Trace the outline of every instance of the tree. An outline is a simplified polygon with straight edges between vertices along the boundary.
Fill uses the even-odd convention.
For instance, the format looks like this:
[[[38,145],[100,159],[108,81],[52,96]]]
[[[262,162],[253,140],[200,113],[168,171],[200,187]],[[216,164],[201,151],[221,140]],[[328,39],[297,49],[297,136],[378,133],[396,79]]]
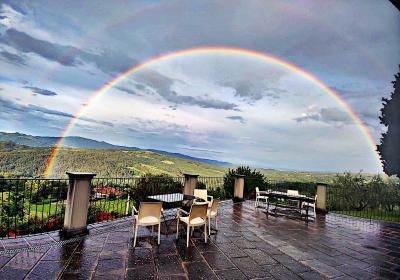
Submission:
[[[394,90],[391,94],[390,98],[382,98],[383,107],[381,110],[381,114],[380,119],[381,123],[387,127],[387,132],[383,133],[380,143],[377,148],[379,153],[380,154],[384,172],[389,176],[396,175],[400,178],[400,71],[395,77],[395,81],[391,82],[393,83]]]
[[[257,186],[261,189],[264,189],[265,185],[264,175],[255,169],[253,170],[249,167],[241,166],[234,169],[229,169],[227,174],[225,174],[224,179],[224,189],[227,197],[233,197],[233,193],[234,183],[236,175],[245,175],[244,190],[244,196],[246,197],[253,191],[254,191]]]

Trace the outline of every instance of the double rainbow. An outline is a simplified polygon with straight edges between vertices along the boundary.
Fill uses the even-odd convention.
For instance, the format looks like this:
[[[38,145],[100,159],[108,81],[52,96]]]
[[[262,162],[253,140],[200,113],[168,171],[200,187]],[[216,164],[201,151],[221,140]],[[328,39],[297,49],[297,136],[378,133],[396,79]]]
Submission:
[[[62,132],[58,141],[54,147],[50,156],[47,162],[44,174],[46,178],[51,176],[56,160],[58,154],[63,143],[64,139],[75,125],[77,121],[86,111],[89,106],[100,96],[108,92],[111,88],[130,75],[144,68],[159,62],[183,56],[192,56],[203,55],[212,53],[217,54],[251,57],[267,61],[276,65],[287,69],[296,73],[305,79],[313,83],[335,99],[340,106],[348,113],[361,131],[362,132],[376,157],[377,165],[381,167],[381,163],[380,158],[376,150],[376,144],[370,132],[360,119],[348,104],[334,91],[313,75],[309,73],[297,66],[281,59],[271,55],[251,50],[228,47],[203,47],[199,48],[185,49],[157,56],[131,68],[124,72],[105,84],[93,94],[90,97],[85,103],[86,105],[81,107],[77,114],[70,120]]]

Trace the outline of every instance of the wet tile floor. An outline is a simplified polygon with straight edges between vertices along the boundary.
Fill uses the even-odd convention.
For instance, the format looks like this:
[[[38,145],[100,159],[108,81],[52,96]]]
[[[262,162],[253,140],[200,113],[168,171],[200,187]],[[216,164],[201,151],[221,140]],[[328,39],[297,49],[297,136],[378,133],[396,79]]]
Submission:
[[[346,218],[332,214],[318,216],[317,220],[306,225],[303,221],[266,215],[261,210],[255,211],[251,201],[240,204],[225,203],[220,210],[219,232],[213,231],[208,243],[204,244],[202,232],[196,230],[190,242],[190,247],[186,248],[185,234],[182,232],[179,239],[175,240],[175,234],[162,235],[161,245],[157,246],[155,237],[149,237],[150,233],[146,228],[141,228],[137,246],[133,249],[133,244],[130,220],[99,224],[90,227],[90,235],[60,242],[57,232],[41,235],[0,241],[0,279],[178,279],[348,279],[400,279],[400,225],[371,222],[353,218]]]

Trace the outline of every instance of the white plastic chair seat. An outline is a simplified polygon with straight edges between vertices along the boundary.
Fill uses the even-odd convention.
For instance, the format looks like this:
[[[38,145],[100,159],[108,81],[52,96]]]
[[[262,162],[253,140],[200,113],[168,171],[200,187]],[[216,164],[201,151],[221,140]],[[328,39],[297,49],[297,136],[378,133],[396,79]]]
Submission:
[[[207,214],[207,216],[211,217],[215,217],[217,215],[217,211],[214,211],[210,209],[208,209]]]
[[[158,225],[160,220],[159,218],[150,216],[144,217],[142,219],[138,220],[138,215],[135,215],[135,220],[139,222],[140,224],[145,226],[148,225]]]
[[[203,218],[198,217],[193,219],[192,219],[190,223],[190,226],[197,226],[205,224],[205,220],[201,219]],[[183,222],[187,224],[189,224],[189,216],[185,216],[187,217],[179,217],[179,219]]]
[[[303,202],[302,204],[303,208],[304,206],[309,207],[314,207],[315,205],[315,203]]]
[[[268,197],[266,196],[262,196],[260,195],[256,198],[261,199],[269,200],[268,199]]]

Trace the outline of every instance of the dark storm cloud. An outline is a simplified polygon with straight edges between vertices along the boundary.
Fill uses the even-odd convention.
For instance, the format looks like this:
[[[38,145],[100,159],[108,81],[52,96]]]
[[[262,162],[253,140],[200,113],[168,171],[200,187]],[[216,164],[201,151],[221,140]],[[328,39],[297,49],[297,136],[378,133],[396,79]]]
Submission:
[[[117,89],[126,93],[133,95],[137,95],[137,92],[134,90],[130,88],[124,87],[114,87]]]
[[[239,97],[248,102],[251,103],[255,102],[264,98],[278,99],[281,98],[282,94],[287,93],[287,91],[278,87],[268,86],[265,85],[263,80],[254,80],[250,78],[248,80],[244,80],[232,82],[227,82],[223,85],[231,87],[235,90],[235,96]],[[271,81],[268,82],[271,83]]]
[[[350,124],[352,120],[351,119],[349,115],[345,112],[339,109],[335,108],[322,108],[318,110],[311,110],[300,117],[293,119],[299,123],[312,120],[315,121],[332,124]]]
[[[225,118],[233,120],[238,121],[241,123],[245,123],[246,122],[244,118],[240,116],[229,116]]]
[[[220,100],[215,99],[211,99],[203,97],[196,97],[184,95],[180,95],[175,91],[171,89],[172,86],[176,80],[168,77],[159,73],[155,71],[143,71],[137,75],[137,79],[142,83],[152,88],[162,97],[167,101],[176,104],[197,106],[203,108],[208,108],[224,110],[230,110],[239,111],[238,105]]]
[[[196,147],[190,146],[181,146],[177,147],[178,149],[183,150],[184,150],[200,152],[204,152],[211,153],[219,154],[223,153],[221,151],[217,151],[209,149]]]
[[[46,96],[55,96],[58,94],[54,92],[49,90],[36,87],[25,86],[24,88],[30,89],[33,92],[37,94],[38,94]]]
[[[99,69],[106,73],[115,72],[121,72],[126,70],[135,65],[136,61],[126,56],[122,53],[111,50],[104,50],[98,54],[89,53],[72,46],[63,45],[43,40],[37,39],[25,33],[12,28],[9,28],[0,38],[0,42],[9,45],[22,52],[27,53],[34,53],[48,60],[57,62],[65,66],[77,66],[83,63],[83,62],[95,64]]]
[[[0,53],[1,59],[2,59],[12,64],[22,65],[26,65],[26,59],[23,57],[13,53],[8,52],[4,50],[3,49]]]
[[[66,66],[76,66],[78,63],[76,59],[80,52],[78,49],[70,46],[65,46],[58,44],[51,43],[47,41],[37,39],[25,33],[11,28],[6,31],[4,35],[0,38],[0,42],[4,43],[17,49],[25,53],[34,53],[45,58],[49,60],[54,61]]]
[[[0,114],[4,115],[2,116],[7,116],[7,114],[14,113],[24,113],[26,112],[26,108],[25,107],[14,102],[10,100],[6,99],[0,97]]]
[[[369,88],[368,90],[357,88],[336,87],[335,87],[329,87],[333,90],[338,93],[342,97],[347,99],[354,98],[359,98],[360,100],[361,101],[367,97],[373,97],[383,95],[381,94],[379,89],[375,88]]]
[[[178,95],[175,91],[167,91],[163,96],[164,98],[170,102],[177,104],[183,104],[197,106],[203,108],[208,108],[226,110],[230,110],[239,111],[238,107],[236,104],[230,103],[224,101],[213,99],[196,98],[191,96]]]
[[[28,105],[27,108],[29,110],[44,113],[44,114],[56,116],[69,118],[73,118],[76,117],[72,114],[56,110],[48,109],[40,106],[32,105]],[[112,127],[113,125],[112,123],[108,122],[100,121],[93,119],[84,117],[80,117],[79,120],[82,120],[87,122],[99,124]]]
[[[5,118],[8,117],[8,118],[12,115],[20,118],[24,118],[28,119],[32,122],[35,122],[35,120],[41,120],[45,119],[50,120],[55,120],[52,118],[46,118],[43,114],[51,116],[56,116],[65,118],[69,118],[69,119],[74,117],[74,115],[65,112],[49,109],[39,106],[30,104],[28,105],[22,105],[14,102],[10,100],[6,99],[0,97],[0,115]],[[99,124],[112,127],[113,123],[100,121],[90,118],[82,117],[79,119],[87,122]],[[36,113],[40,113],[39,115]]]

